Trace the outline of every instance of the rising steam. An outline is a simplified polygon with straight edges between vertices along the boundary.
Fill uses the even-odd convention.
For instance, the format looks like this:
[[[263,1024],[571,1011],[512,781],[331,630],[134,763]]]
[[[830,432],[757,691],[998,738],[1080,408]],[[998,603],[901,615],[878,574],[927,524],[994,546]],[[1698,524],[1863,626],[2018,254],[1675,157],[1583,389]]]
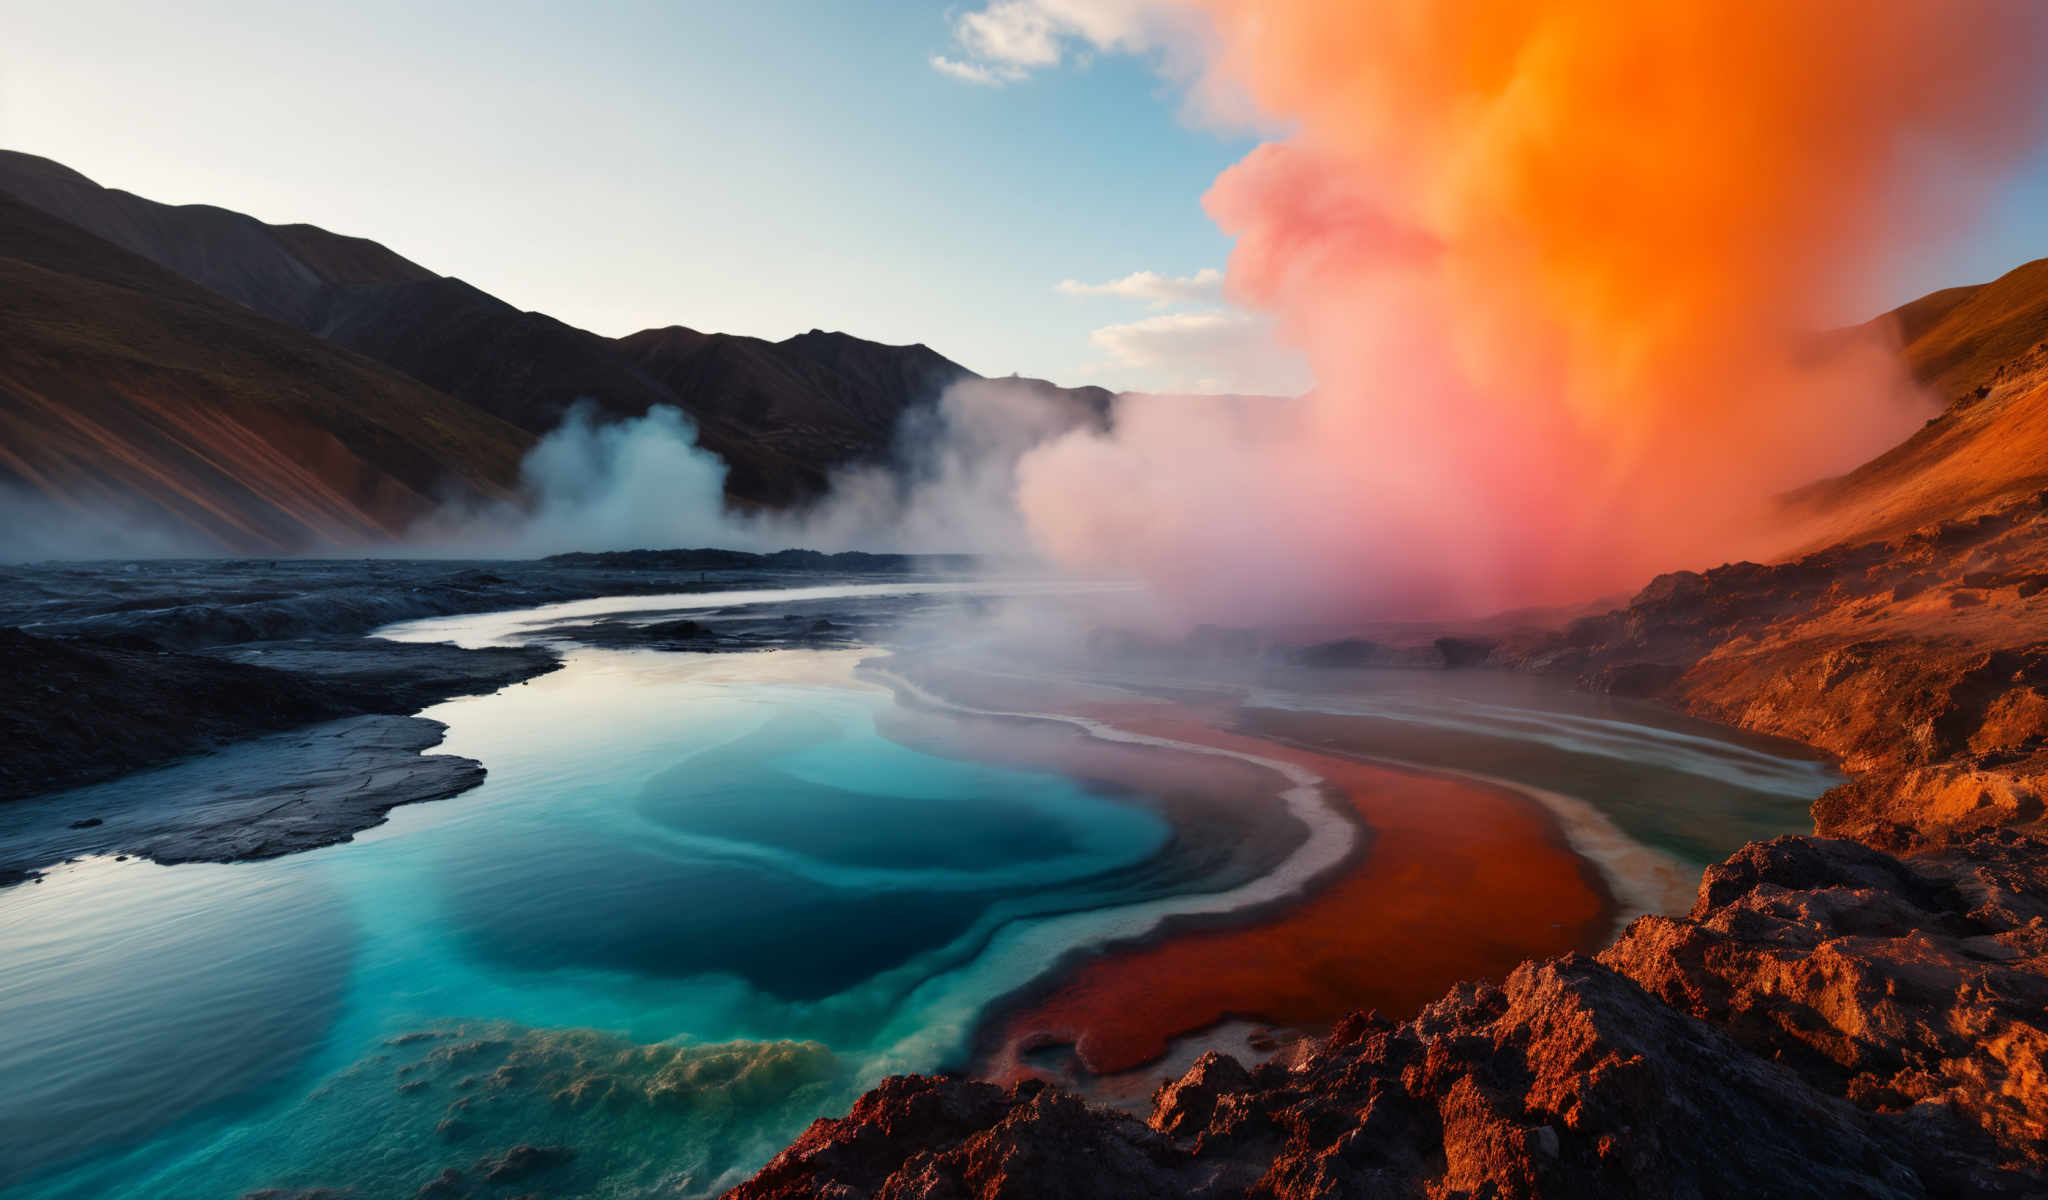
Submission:
[[[726,469],[719,457],[697,446],[694,425],[675,407],[655,406],[639,419],[601,425],[593,404],[579,401],[522,461],[519,498],[483,505],[453,504],[432,515],[408,533],[413,548],[426,553],[522,557],[571,551],[734,544],[738,531],[725,513],[723,491]]]
[[[2024,0],[1801,0],[1797,3],[1617,4],[1587,0],[1185,0],[1213,20],[1207,88],[1239,96],[1295,132],[1228,169],[1205,198],[1210,215],[1237,240],[1227,278],[1234,299],[1270,311],[1310,359],[1319,385],[1299,404],[1153,399],[1127,404],[1113,433],[1073,435],[1029,455],[1020,468],[1021,505],[1041,545],[1063,563],[1135,567],[1192,612],[1249,619],[1328,618],[1484,609],[1577,599],[1638,583],[1654,570],[1782,549],[1757,517],[1770,494],[1865,461],[1928,416],[1881,331],[1823,342],[1811,337],[1868,298],[1899,251],[1957,228],[1995,177],[2040,133],[2048,10]]]
[[[1574,601],[1637,585],[1657,570],[1788,550],[1788,532],[1771,524],[1774,494],[1860,463],[1897,442],[1934,409],[1906,376],[1887,328],[1819,338],[1871,302],[1901,257],[1962,228],[1997,178],[2039,137],[2048,91],[2048,7],[2026,0],[1801,0],[1797,3],[1617,4],[1593,0],[1162,0],[1161,29],[1207,21],[1196,88],[1206,111],[1253,111],[1291,132],[1223,173],[1205,199],[1209,213],[1237,241],[1227,276],[1229,298],[1267,313],[1313,366],[1317,386],[1299,401],[1125,396],[1110,427],[1045,408],[1046,397],[966,384],[905,427],[897,463],[842,471],[828,500],[797,518],[724,514],[718,465],[668,409],[608,430],[579,418],[548,439],[528,465],[529,509],[478,523],[511,539],[502,552],[691,544],[1009,551],[1029,545],[1074,568],[1139,571],[1179,616],[1261,622],[1445,614]],[[1098,38],[1062,4],[1041,30],[1123,47],[1146,22]]]
[[[746,512],[728,509],[724,499],[725,463],[698,443],[692,422],[677,409],[660,404],[639,417],[604,424],[593,404],[579,403],[524,458],[516,497],[492,504],[451,503],[417,524],[407,536],[414,553],[524,558],[573,551],[712,546],[761,551],[793,547],[921,553],[970,553],[1003,558],[1029,558],[1034,548],[1017,506],[1017,465],[1029,452],[1073,431],[1100,429],[1106,416],[1083,401],[1032,379],[971,379],[951,385],[931,404],[907,408],[886,461],[850,463],[834,473],[824,496],[791,512]]]

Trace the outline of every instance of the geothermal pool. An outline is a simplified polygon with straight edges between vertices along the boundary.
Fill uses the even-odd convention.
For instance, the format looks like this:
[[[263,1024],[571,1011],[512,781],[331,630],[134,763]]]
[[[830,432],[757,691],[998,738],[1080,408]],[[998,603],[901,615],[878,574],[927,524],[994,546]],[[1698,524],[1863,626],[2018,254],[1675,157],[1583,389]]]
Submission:
[[[488,781],[456,799],[401,808],[350,843],[267,862],[177,867],[88,859],[0,893],[0,1190],[24,1197],[222,1197],[268,1187],[350,1186],[361,1197],[409,1197],[449,1167],[477,1178],[515,1144],[574,1148],[524,1184],[558,1195],[710,1194],[744,1176],[805,1127],[890,1072],[972,1067],[993,1074],[1125,1071],[1149,1091],[1147,1064],[1201,1043],[1227,1012],[1310,1029],[1345,1004],[1395,1003],[1528,955],[1600,944],[1618,917],[1688,895],[1699,865],[1750,838],[1806,827],[1806,803],[1832,780],[1824,765],[1765,743],[1518,681],[1279,672],[1199,686],[1000,657],[937,661],[910,636],[881,662],[874,648],[695,654],[565,644],[562,671],[427,712],[450,727],[442,750],[483,761]],[[552,622],[932,594],[945,584],[627,600],[415,623],[386,636],[476,644],[548,638]]]

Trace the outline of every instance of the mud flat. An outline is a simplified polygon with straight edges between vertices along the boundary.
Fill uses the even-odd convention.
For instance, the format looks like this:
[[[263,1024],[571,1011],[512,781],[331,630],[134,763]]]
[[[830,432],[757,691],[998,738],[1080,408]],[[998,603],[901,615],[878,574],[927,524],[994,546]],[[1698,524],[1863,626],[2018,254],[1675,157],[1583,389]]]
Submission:
[[[56,639],[0,629],[0,732],[8,747],[0,767],[0,884],[31,878],[36,869],[74,855],[126,853],[172,862],[262,857],[344,840],[396,805],[455,794],[483,778],[475,762],[419,754],[440,742],[440,725],[405,715],[450,696],[484,693],[554,670],[557,660],[546,651],[517,648],[475,652],[357,637],[235,646],[210,655],[166,651],[134,640]]]
[[[104,784],[0,806],[0,881],[34,880],[39,871],[66,860],[90,855],[139,857],[162,864],[247,861],[270,858],[350,840],[356,833],[381,823],[391,808],[458,795],[484,780],[485,767],[471,758],[426,752],[441,742],[445,726],[424,718],[369,714],[244,741],[216,753],[193,757]]]

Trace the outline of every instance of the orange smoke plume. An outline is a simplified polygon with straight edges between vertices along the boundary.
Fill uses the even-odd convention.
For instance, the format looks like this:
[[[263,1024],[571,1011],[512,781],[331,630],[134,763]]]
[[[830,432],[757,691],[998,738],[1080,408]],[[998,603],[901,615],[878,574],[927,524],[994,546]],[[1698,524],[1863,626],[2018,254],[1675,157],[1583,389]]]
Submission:
[[[1653,571],[1775,550],[1767,517],[1772,494],[1853,466],[1899,440],[1932,411],[1907,381],[1884,331],[1816,336],[1882,287],[1898,250],[1953,233],[2038,134],[2048,67],[2048,7],[2028,0],[1746,0],[1677,4],[1568,0],[1190,0],[1214,29],[1207,87],[1226,88],[1294,131],[1223,173],[1205,200],[1210,215],[1237,240],[1227,275],[1234,298],[1277,315],[1282,336],[1308,354],[1318,386],[1295,403],[1164,398],[1131,404],[1112,435],[1066,438],[1024,462],[1019,500],[1045,548],[1070,564],[1137,568],[1194,614],[1268,620],[1435,614],[1577,600],[1639,584]]]

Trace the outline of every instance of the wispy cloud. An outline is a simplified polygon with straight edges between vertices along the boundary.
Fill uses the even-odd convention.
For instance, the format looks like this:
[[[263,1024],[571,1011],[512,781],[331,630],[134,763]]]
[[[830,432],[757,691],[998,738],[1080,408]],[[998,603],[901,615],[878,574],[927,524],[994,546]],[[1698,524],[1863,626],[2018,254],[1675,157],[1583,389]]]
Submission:
[[[1178,304],[1216,300],[1220,298],[1224,276],[1220,269],[1203,268],[1191,276],[1169,276],[1151,271],[1138,271],[1118,279],[1100,283],[1085,283],[1070,279],[1058,283],[1056,290],[1063,295],[1086,297],[1109,297],[1144,301],[1156,309]]]
[[[1097,328],[1090,335],[1091,342],[1110,357],[1103,366],[1140,379],[1165,380],[1171,390],[1249,394],[1299,395],[1314,383],[1303,356],[1276,341],[1272,323],[1267,317],[1235,310],[1215,309],[1194,312],[1161,314],[1133,322]]]
[[[979,86],[998,87],[1020,80],[1028,74],[1021,68],[998,64],[980,63],[955,59],[942,55],[933,55],[929,61],[932,68],[949,77]]]
[[[1000,86],[1026,78],[1032,71],[1058,66],[1077,50],[1136,52],[1153,44],[1159,22],[1154,0],[993,0],[980,8],[960,14],[953,22],[953,37],[965,57],[931,56],[930,66],[951,78],[986,86]]]

